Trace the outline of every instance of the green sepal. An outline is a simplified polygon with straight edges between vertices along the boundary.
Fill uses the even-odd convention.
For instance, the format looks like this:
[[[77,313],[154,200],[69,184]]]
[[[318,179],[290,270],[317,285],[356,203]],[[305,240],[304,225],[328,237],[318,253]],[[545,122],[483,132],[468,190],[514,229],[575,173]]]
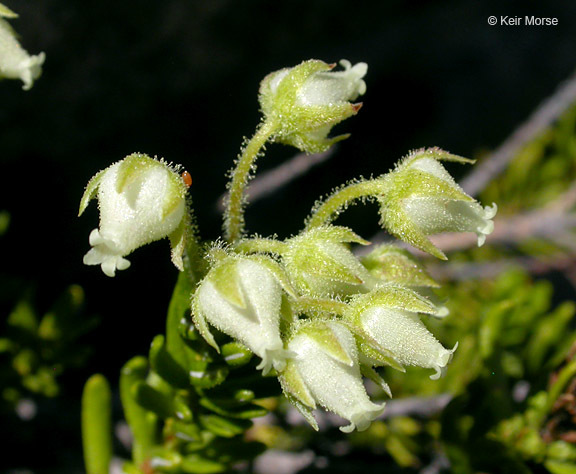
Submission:
[[[4,5],[0,3],[0,17],[9,18],[17,18],[19,15]]]
[[[220,295],[226,299],[230,303],[242,309],[246,309],[246,304],[240,283],[237,268],[237,261],[233,258],[232,258],[213,268],[209,274],[209,280],[214,286]]]
[[[121,193],[126,186],[138,179],[141,172],[154,166],[162,165],[159,162],[149,157],[148,155],[139,153],[134,153],[124,158],[120,163],[117,173],[116,184],[116,192]]]
[[[345,365],[350,366],[354,366],[354,360],[350,356],[330,327],[320,320],[316,322],[310,322],[302,325],[298,331],[298,333],[303,333],[318,344],[326,354]]]
[[[192,300],[192,318],[195,326],[198,330],[206,342],[212,347],[220,354],[220,349],[213,336],[209,328],[209,326],[201,311],[200,310],[197,298],[193,297]]]
[[[180,222],[177,228],[168,236],[171,248],[171,262],[177,267],[180,272],[184,271],[184,266],[183,257],[187,242],[187,234],[189,231],[191,223],[189,218],[184,217]]]
[[[245,365],[250,362],[253,354],[250,350],[243,345],[237,342],[233,342],[225,344],[221,347],[221,352],[222,356],[227,364],[232,367],[240,367]]]
[[[228,471],[229,470],[229,466],[210,459],[208,459],[197,454],[192,454],[185,457],[182,461],[180,465],[181,472],[197,474],[215,474]]]
[[[268,410],[262,406],[250,403],[241,405],[236,407],[230,407],[231,403],[223,401],[220,403],[207,397],[203,397],[199,400],[199,404],[203,407],[212,411],[217,414],[222,416],[240,419],[249,419],[263,416],[267,414]]]
[[[361,364],[360,367],[362,375],[373,381],[375,383],[382,388],[385,393],[392,399],[392,394],[391,390],[389,386],[381,376],[370,366],[365,364]]]
[[[474,164],[476,160],[467,158],[447,152],[443,150],[438,147],[430,147],[432,148],[421,149],[415,150],[409,153],[409,155],[404,159],[402,163],[406,164],[413,161],[424,158],[432,158],[440,161],[457,162],[463,164]]]
[[[188,189],[184,183],[180,174],[175,171],[170,165],[162,161],[159,162],[155,160],[158,163],[163,164],[169,172],[168,178],[170,182],[169,185],[170,192],[166,193],[164,197],[164,201],[162,207],[162,217],[164,218],[176,210],[179,205],[186,197]]]
[[[369,270],[372,275],[384,280],[402,285],[411,286],[432,287],[436,288],[440,286],[429,274],[421,263],[409,252],[394,245],[380,245],[367,255],[361,259],[361,263]]]
[[[350,137],[349,133],[328,138],[322,133],[314,134],[310,133],[306,135],[288,134],[280,135],[275,138],[275,141],[282,144],[292,146],[309,154],[313,154],[325,152],[335,144]],[[329,130],[325,132],[329,134]]]
[[[395,236],[415,247],[423,251],[428,253],[441,260],[446,260],[448,259],[444,252],[434,245],[429,239],[426,234],[421,231],[412,221],[410,221],[402,211],[387,209],[384,206],[381,210],[381,220],[380,224],[388,230]]]
[[[288,293],[291,297],[296,298],[298,295],[292,284],[290,279],[281,265],[274,260],[269,257],[261,255],[246,257],[260,264],[267,268],[274,276],[280,284],[286,293]]]
[[[242,434],[253,425],[252,421],[243,419],[232,419],[212,414],[210,415],[200,415],[199,420],[200,424],[206,429],[219,436],[226,438],[230,438]]]
[[[154,338],[150,348],[149,357],[151,367],[158,375],[171,385],[182,389],[187,388],[190,386],[189,378],[186,372],[174,359],[166,349],[165,339],[163,335],[159,335]]]
[[[300,413],[312,427],[315,431],[319,431],[318,423],[314,417],[311,409],[307,406],[302,403],[296,398],[289,393],[285,393],[285,395],[288,400]]]
[[[190,362],[188,368],[188,372],[190,383],[196,387],[206,389],[214,387],[224,382],[228,374],[228,368],[223,366],[215,366],[205,361],[199,360]]]
[[[306,385],[302,379],[293,362],[289,361],[288,362],[285,369],[279,378],[280,383],[284,393],[299,401],[303,405],[312,410],[316,409],[316,401],[309,391]]]
[[[388,187],[386,195],[384,199],[388,202],[392,200],[400,203],[402,199],[416,196],[420,198],[435,198],[449,200],[458,200],[468,202],[475,202],[475,199],[466,194],[455,182],[450,182],[440,178],[430,173],[414,168],[402,169],[384,177],[385,180],[390,176],[394,175],[394,185]]]
[[[311,76],[319,72],[332,70],[334,66],[319,60],[307,60],[292,68],[286,77],[284,77],[278,86],[275,98],[274,108],[281,113],[286,111],[286,107],[291,109],[296,100],[300,90]]]
[[[344,316],[348,321],[355,322],[360,315],[366,310],[375,306],[382,306],[417,313],[421,313],[434,315],[443,312],[423,296],[416,292],[408,288],[392,284],[386,284],[375,289],[368,293],[358,295],[352,298],[349,304],[348,309]]]
[[[447,260],[446,255],[431,242],[428,237],[406,214],[403,207],[403,200],[412,197],[458,201],[475,202],[473,198],[464,193],[455,183],[446,181],[426,172],[416,169],[402,169],[402,164],[397,170],[384,177],[386,192],[380,197],[381,209],[380,207],[381,224],[392,234],[402,240],[442,260]]]
[[[389,366],[401,372],[405,372],[405,368],[394,356],[392,352],[378,344],[378,343],[363,331],[355,326],[349,325],[348,328],[352,331],[355,336],[361,360],[363,355],[373,364]]]
[[[87,207],[90,200],[94,198],[99,186],[101,180],[104,174],[108,168],[100,171],[95,175],[91,178],[86,187],[80,202],[78,216],[81,216]]]

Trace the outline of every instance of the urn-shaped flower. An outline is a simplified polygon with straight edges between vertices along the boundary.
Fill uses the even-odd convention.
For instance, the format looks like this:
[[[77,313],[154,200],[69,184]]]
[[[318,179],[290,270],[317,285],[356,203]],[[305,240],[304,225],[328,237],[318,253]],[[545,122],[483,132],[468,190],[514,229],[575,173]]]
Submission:
[[[289,360],[286,369],[281,375],[280,380],[284,391],[290,400],[316,429],[318,428],[311,412],[318,404],[330,411],[348,420],[350,424],[339,429],[347,433],[355,429],[362,431],[368,428],[371,422],[383,412],[384,404],[375,404],[369,399],[363,384],[359,365],[355,338],[345,325],[336,321],[316,321],[302,324],[294,333],[288,345],[288,349],[296,354]]]
[[[382,222],[391,233],[414,246],[439,258],[446,259],[445,254],[431,242],[426,236],[443,232],[472,232],[477,234],[479,247],[484,244],[487,235],[493,231],[494,225],[492,220],[497,210],[495,203],[490,207],[483,207],[463,191],[441,164],[439,160],[465,162],[471,161],[437,149],[428,149],[413,152],[400,163],[395,170],[385,176],[385,191],[381,197],[381,214]]]
[[[37,55],[29,55],[27,51],[23,49],[18,40],[18,36],[14,31],[9,23],[1,17],[10,18],[15,18],[19,16],[3,5],[0,4],[0,78],[13,79],[20,79],[23,83],[23,90],[29,90],[32,86],[34,81],[40,77],[42,71],[41,67],[45,59],[45,54],[41,53]]]
[[[279,268],[273,260],[262,257],[227,257],[212,268],[199,286],[193,298],[193,306],[192,310],[195,323],[206,340],[217,349],[216,343],[208,328],[208,323],[242,343],[263,360],[259,367],[265,374],[274,368],[278,371],[284,370],[286,359],[292,354],[285,350],[280,331],[281,308],[283,289]]]
[[[166,237],[170,238],[172,249],[172,261],[181,271],[183,267],[182,256],[184,250],[187,214],[186,209],[186,186],[178,173],[165,163],[151,158],[145,155],[136,153],[100,172],[92,178],[87,187],[81,202],[79,215],[83,213],[92,197],[97,197],[100,211],[100,227],[92,231],[89,239],[92,249],[84,256],[84,263],[88,265],[100,265],[105,274],[112,277],[117,269],[122,270],[128,268],[130,263],[125,257],[136,249],[146,244]]]
[[[379,361],[373,357],[374,350],[382,349],[382,353],[390,354],[395,361],[402,365],[416,366],[434,369],[435,373],[430,378],[435,379],[440,377],[451,359],[456,347],[451,350],[445,349],[424,325],[419,318],[418,313],[434,315],[442,315],[443,308],[437,308],[425,298],[418,293],[410,289],[394,285],[386,285],[366,294],[357,296],[350,302],[348,311],[343,317],[356,328],[361,338],[367,341],[366,347],[372,350],[364,354],[363,361],[371,361],[373,365],[379,365]]]
[[[350,103],[366,92],[366,85],[363,79],[367,71],[367,64],[359,63],[353,66],[346,59],[339,62],[345,70],[339,71],[332,71],[335,65],[330,65],[318,60],[309,60],[291,68],[287,68],[271,73],[262,81],[260,89],[260,104],[266,119],[276,122],[278,127],[275,136],[276,141],[294,146],[309,153],[324,151],[334,143],[348,137],[344,135],[327,139],[328,134],[334,125],[357,113],[361,104]]]

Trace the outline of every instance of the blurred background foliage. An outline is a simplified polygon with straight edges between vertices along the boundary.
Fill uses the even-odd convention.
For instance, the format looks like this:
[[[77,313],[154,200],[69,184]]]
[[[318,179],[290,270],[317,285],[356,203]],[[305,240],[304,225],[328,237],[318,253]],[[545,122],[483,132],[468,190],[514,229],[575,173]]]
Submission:
[[[123,364],[136,354],[148,354],[150,341],[164,330],[166,309],[176,277],[165,241],[136,251],[131,269],[112,280],[82,264],[90,230],[98,224],[95,205],[80,220],[75,217],[85,183],[97,171],[137,150],[182,164],[193,176],[192,194],[203,238],[212,239],[220,234],[221,218],[215,206],[243,137],[251,134],[259,119],[257,100],[258,82],[269,72],[308,59],[366,61],[369,65],[363,111],[337,131],[353,133],[327,162],[248,209],[247,221],[250,231],[287,237],[298,230],[316,198],[354,176],[384,173],[408,150],[431,145],[482,161],[574,70],[573,33],[576,22],[576,4],[560,1],[459,2],[448,0],[368,2],[320,1],[269,2],[252,0],[110,2],[46,0],[41,2],[11,1],[6,4],[21,16],[13,23],[28,51],[48,54],[42,78],[26,94],[15,80],[0,83],[0,262],[0,414],[2,426],[0,471],[81,472],[80,401],[83,383],[94,372],[104,373],[112,383],[114,421],[121,420],[118,379]],[[355,472],[367,466],[391,472],[574,472],[574,394],[572,362],[575,241],[570,190],[576,176],[576,108],[571,108],[550,129],[530,139],[503,174],[493,180],[480,197],[484,203],[498,202],[500,223],[525,223],[528,231],[502,232],[481,249],[454,248],[448,264],[429,263],[430,271],[442,280],[451,315],[442,321],[427,321],[444,345],[461,344],[445,379],[433,382],[425,371],[385,372],[396,399],[415,400],[417,408],[439,407],[431,412],[395,411],[368,431],[344,437],[326,421],[321,436],[294,420],[284,403],[248,432],[251,439],[296,456],[303,472]],[[488,15],[527,15],[558,17],[558,27],[489,27]],[[375,207],[350,210],[341,220],[369,239],[377,231]],[[271,146],[259,170],[271,169],[295,154],[287,147]],[[558,211],[555,226],[541,219]],[[451,171],[462,177],[469,169],[454,166]],[[128,452],[115,440],[117,453]],[[264,473],[266,462],[255,465]]]

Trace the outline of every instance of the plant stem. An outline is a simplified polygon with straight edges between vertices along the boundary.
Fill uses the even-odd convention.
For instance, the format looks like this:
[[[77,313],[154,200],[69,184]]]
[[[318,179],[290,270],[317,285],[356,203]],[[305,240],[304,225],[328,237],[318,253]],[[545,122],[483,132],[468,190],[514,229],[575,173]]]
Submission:
[[[384,190],[384,178],[378,178],[370,180],[366,180],[354,183],[337,190],[323,202],[313,208],[312,214],[307,221],[306,228],[309,229],[323,225],[331,222],[356,199],[365,198],[372,198],[382,194]]]
[[[254,163],[262,148],[268,139],[272,136],[276,129],[276,123],[272,121],[266,121],[261,124],[252,138],[243,149],[232,175],[232,179],[229,185],[229,194],[226,206],[224,228],[225,236],[228,242],[234,242],[241,238],[244,228],[244,205],[245,201],[244,194],[246,186],[250,178],[251,171],[254,171]]]

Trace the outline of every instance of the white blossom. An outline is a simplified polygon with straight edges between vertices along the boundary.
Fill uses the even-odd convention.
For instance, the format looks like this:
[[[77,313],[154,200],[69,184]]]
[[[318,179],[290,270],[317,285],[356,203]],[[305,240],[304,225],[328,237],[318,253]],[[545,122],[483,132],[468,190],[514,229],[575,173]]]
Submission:
[[[92,247],[83,259],[86,265],[99,265],[107,276],[113,277],[116,270],[125,270],[131,263],[124,257],[136,249],[148,243],[170,236],[174,247],[177,252],[173,252],[173,261],[181,270],[181,242],[183,238],[182,226],[186,213],[185,193],[186,189],[179,176],[167,164],[152,159],[144,155],[134,154],[102,171],[89,183],[81,204],[81,214],[93,195],[97,195],[100,213],[100,228],[92,230],[89,240]]]
[[[297,355],[288,363],[293,366],[293,371],[287,371],[282,380],[283,388],[293,396],[299,396],[304,400],[308,399],[308,408],[314,408],[315,403],[350,421],[350,425],[339,428],[346,433],[355,430],[362,431],[368,428],[371,422],[383,412],[385,403],[375,404],[369,398],[364,387],[358,361],[355,338],[343,324],[336,322],[324,322],[324,328],[313,327],[308,331],[299,331],[288,344],[288,348]]]
[[[23,90],[28,90],[32,87],[34,80],[40,77],[42,71],[41,67],[45,59],[45,55],[43,52],[37,55],[29,55],[27,51],[22,48],[13,29],[6,20],[0,18],[0,78],[13,79],[19,79],[23,81]]]
[[[277,278],[267,266],[260,262],[249,259],[232,259],[218,267],[215,267],[206,277],[200,285],[194,298],[194,312],[196,318],[201,318],[246,346],[262,359],[258,369],[263,369],[264,375],[274,367],[277,371],[284,370],[286,359],[292,354],[284,348],[279,329],[282,287]]]

